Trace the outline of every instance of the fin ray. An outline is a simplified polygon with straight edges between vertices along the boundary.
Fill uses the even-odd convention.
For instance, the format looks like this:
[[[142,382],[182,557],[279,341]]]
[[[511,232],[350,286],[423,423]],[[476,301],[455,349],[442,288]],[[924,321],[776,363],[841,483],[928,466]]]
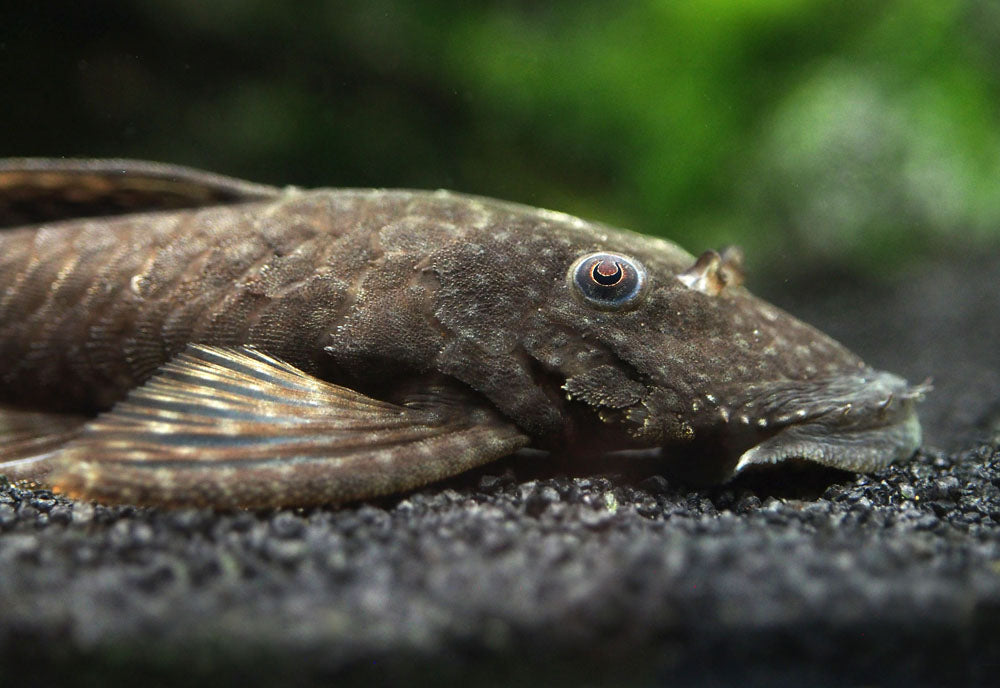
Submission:
[[[173,165],[131,160],[109,160],[13,158],[0,160],[0,228],[60,220],[172,209],[193,208],[275,198],[282,192],[278,188]]]
[[[108,413],[98,417],[61,453],[54,481],[59,490],[73,496],[112,502],[169,505],[195,504],[227,508],[337,503],[399,491],[445,477],[511,453],[527,444],[527,437],[492,410],[473,404],[418,408],[388,403],[318,379],[253,348],[230,349],[195,345],[163,366],[155,376]]]
[[[83,416],[29,411],[0,407],[0,474],[13,481],[28,480],[41,481],[49,471],[54,453],[78,435],[88,418]]]

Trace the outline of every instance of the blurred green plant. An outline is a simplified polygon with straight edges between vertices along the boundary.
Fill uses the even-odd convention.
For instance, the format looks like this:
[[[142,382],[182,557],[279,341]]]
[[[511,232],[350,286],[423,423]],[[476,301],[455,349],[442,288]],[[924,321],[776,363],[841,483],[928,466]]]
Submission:
[[[350,3],[316,0],[287,3],[251,0],[116,2],[56,9],[26,3],[0,11],[0,65],[7,105],[0,109],[0,154],[125,155],[182,162],[277,183],[432,187],[443,186],[546,206],[673,238],[693,251],[729,242],[744,244],[757,263],[806,256],[886,267],[913,255],[996,236],[1000,227],[1000,3],[990,0],[681,0],[462,3],[442,0]]]

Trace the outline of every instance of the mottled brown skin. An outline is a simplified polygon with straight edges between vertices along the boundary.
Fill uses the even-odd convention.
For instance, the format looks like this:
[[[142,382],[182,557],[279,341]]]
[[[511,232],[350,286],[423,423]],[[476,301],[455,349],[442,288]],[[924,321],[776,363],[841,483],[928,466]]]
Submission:
[[[578,254],[607,245],[599,237],[615,230],[497,202],[445,193],[381,191],[292,192],[277,201],[178,213],[68,222],[53,227],[0,233],[0,352],[3,402],[85,413],[106,410],[192,341],[222,346],[249,344],[326,379],[379,392],[375,378],[446,375],[471,386],[539,439],[565,440],[569,402],[548,383],[547,375],[581,380],[607,364],[598,389],[634,390],[636,401],[659,390],[661,410],[682,417],[699,387],[717,390],[761,379],[810,377],[863,367],[859,359],[821,334],[740,290],[724,299],[707,299],[666,278],[639,309],[626,313],[598,312],[575,299],[565,281],[566,267]],[[641,260],[653,274],[668,276],[689,266],[694,258],[659,240],[625,234],[629,242],[620,249]]]
[[[710,295],[677,279],[696,259],[671,243],[539,209],[447,192],[380,190],[270,190],[255,186],[257,196],[225,205],[53,221],[0,232],[0,405],[89,416],[109,409],[192,343],[229,347],[250,345],[311,375],[383,401],[409,406],[452,393],[474,408],[488,409],[522,433],[531,447],[591,453],[628,448],[659,448],[712,479],[730,476],[742,452],[802,418],[837,412],[864,414],[864,427],[874,426],[874,398],[906,406],[883,424],[915,423],[911,406],[918,393],[888,375],[875,391],[836,382],[878,375],[844,347],[733,283]],[[606,250],[636,259],[647,270],[649,286],[637,304],[622,310],[595,309],[576,293],[566,271],[580,255]],[[914,439],[908,435],[901,453],[913,453]],[[861,461],[823,461],[852,468]]]

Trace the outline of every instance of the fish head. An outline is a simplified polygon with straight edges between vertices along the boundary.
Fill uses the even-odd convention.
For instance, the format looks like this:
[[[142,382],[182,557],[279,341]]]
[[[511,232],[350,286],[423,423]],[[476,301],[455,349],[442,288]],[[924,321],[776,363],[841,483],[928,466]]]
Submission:
[[[499,230],[476,244],[488,258],[474,277],[484,286],[483,271],[502,276],[506,298],[495,297],[496,311],[480,322],[483,340],[502,338],[512,357],[527,361],[531,379],[508,374],[489,395],[525,425],[557,408],[565,423],[563,432],[550,438],[550,445],[576,452],[605,453],[620,449],[646,449],[660,453],[677,472],[697,482],[721,482],[752,466],[798,459],[855,471],[868,471],[912,455],[922,439],[915,406],[928,387],[911,385],[894,374],[874,370],[838,342],[743,288],[741,256],[735,249],[692,256],[670,242],[569,218],[550,218],[546,230],[521,235],[515,243]],[[454,313],[489,295],[486,285],[479,292],[467,289],[462,306],[451,306]],[[545,388],[551,407],[528,403],[530,386]],[[448,326],[451,320],[439,311],[439,321]]]

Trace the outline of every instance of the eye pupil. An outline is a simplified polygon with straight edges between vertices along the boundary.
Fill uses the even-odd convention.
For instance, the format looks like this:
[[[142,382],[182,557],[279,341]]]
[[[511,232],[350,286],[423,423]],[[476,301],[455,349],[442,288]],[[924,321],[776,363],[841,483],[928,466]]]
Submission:
[[[647,277],[645,269],[636,261],[627,257],[609,253],[599,252],[585,255],[577,259],[570,268],[567,278],[571,286],[590,306],[605,310],[619,310],[629,308],[637,304],[646,284]]]
[[[596,283],[606,286],[612,286],[621,281],[624,277],[624,270],[619,262],[613,262],[613,270],[607,266],[609,261],[602,260],[594,265],[592,272],[592,277]]]

